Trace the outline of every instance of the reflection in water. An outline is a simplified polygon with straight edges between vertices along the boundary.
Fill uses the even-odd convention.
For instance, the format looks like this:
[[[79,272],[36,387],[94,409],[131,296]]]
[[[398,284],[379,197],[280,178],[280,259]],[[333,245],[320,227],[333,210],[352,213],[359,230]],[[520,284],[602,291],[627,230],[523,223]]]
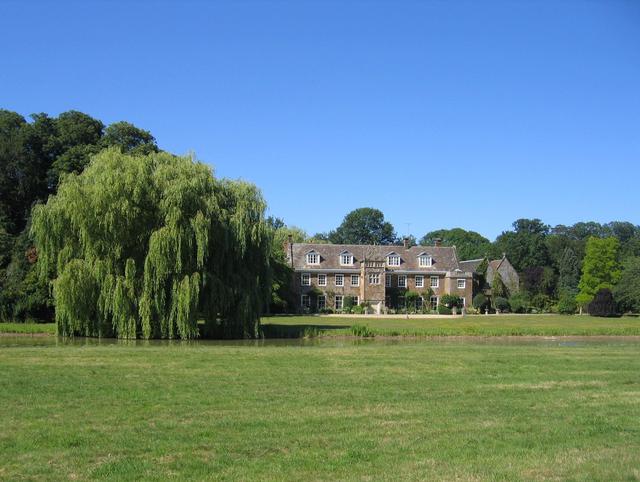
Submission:
[[[431,337],[384,337],[370,338],[336,337],[236,340],[123,340],[108,338],[67,338],[54,336],[2,335],[0,339],[0,349],[14,347],[99,346],[131,346],[146,347],[165,346],[188,347],[218,346],[261,347],[287,346],[292,347],[330,347],[378,345],[417,345],[421,344],[442,345],[527,345],[555,347],[573,347],[617,345],[640,345],[640,337],[629,336],[547,337],[510,336],[502,337],[459,336]]]

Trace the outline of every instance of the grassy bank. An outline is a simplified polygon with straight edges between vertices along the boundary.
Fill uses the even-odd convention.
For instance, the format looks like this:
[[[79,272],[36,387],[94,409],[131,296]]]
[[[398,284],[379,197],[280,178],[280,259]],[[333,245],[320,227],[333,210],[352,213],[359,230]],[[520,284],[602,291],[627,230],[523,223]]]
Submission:
[[[0,349],[0,480],[164,480],[169,479],[272,480],[636,480],[640,470],[640,345],[542,346],[427,342],[392,345],[379,344],[324,346],[166,346],[132,347],[128,345]]]
[[[460,318],[408,319],[388,319],[371,317],[353,318],[345,318],[314,316],[271,317],[262,319],[263,330],[266,337],[299,337],[307,335],[324,336],[342,336],[354,334],[354,325],[366,327],[373,336],[565,336],[616,335],[621,336],[640,335],[640,317],[600,318],[586,316],[538,315],[495,315],[491,316],[477,315]]]
[[[0,334],[47,334],[52,335],[56,333],[56,327],[55,323],[6,323],[0,322]]]

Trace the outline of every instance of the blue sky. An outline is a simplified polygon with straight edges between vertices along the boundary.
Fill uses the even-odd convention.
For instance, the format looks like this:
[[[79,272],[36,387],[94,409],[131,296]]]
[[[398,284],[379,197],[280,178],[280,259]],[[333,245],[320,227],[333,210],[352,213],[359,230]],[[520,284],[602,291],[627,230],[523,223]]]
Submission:
[[[550,224],[571,224],[580,220],[640,222],[640,1],[382,2],[281,1],[235,2],[37,2],[4,0],[0,5],[0,106],[27,115],[34,112],[58,113],[75,108],[108,123],[125,119],[153,132],[162,148],[177,153],[195,152],[199,159],[214,166],[216,175],[253,181],[262,189],[271,213],[312,233],[336,227],[348,211],[365,205],[381,209],[402,235],[409,231],[419,237],[429,230],[459,226],[479,232],[492,239],[519,217],[538,217]]]

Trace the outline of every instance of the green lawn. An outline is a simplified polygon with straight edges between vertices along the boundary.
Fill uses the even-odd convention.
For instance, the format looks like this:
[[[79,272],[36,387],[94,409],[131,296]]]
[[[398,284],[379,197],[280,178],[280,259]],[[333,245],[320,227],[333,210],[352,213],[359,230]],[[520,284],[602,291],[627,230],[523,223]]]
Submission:
[[[55,323],[10,323],[0,322],[0,334],[4,333],[19,334],[56,334],[56,327]]]
[[[201,344],[75,346],[51,343],[51,347],[0,347],[0,480],[175,480],[194,479],[247,480],[639,480],[640,476],[640,344],[635,341],[581,345],[436,341],[414,341],[409,343],[353,342],[340,340],[292,346],[228,346]]]
[[[301,337],[305,332],[329,336],[344,336],[352,333],[350,327],[355,324],[368,326],[374,334],[380,336],[445,336],[449,335],[490,336],[558,336],[575,335],[579,336],[600,335],[640,335],[640,317],[602,318],[588,316],[536,315],[478,315],[461,318],[405,319],[389,319],[370,317],[344,318],[321,316],[276,316],[262,319],[263,329],[267,337]]]

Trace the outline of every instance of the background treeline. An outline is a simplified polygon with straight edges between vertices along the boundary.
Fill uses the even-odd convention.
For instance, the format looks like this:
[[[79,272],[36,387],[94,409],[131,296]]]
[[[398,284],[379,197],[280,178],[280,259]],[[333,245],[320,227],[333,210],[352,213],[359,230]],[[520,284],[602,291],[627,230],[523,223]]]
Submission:
[[[568,226],[564,225],[550,226],[538,219],[518,219],[512,225],[512,229],[502,232],[493,242],[478,233],[460,228],[434,230],[417,239],[412,235],[407,235],[411,244],[431,245],[439,238],[444,246],[456,246],[460,260],[485,258],[500,259],[504,253],[520,275],[520,292],[508,294],[511,310],[521,312],[545,312],[558,310],[568,312],[587,306],[601,289],[611,291],[617,312],[640,312],[640,227],[629,222],[614,221],[603,224],[595,222],[581,222]],[[401,244],[402,240],[380,210],[369,208],[360,208],[349,213],[338,227],[328,233],[319,233],[311,236],[297,227],[287,228],[280,220],[276,225],[278,242],[283,242],[290,233],[296,242],[325,242],[345,244]],[[283,308],[284,291],[281,287],[274,297],[274,309]]]
[[[101,121],[78,111],[68,111],[54,118],[42,113],[32,115],[29,123],[21,114],[0,109],[0,320],[20,320],[31,319],[50,321],[54,317],[53,304],[48,284],[38,279],[35,268],[37,255],[30,232],[32,206],[38,202],[46,202],[49,195],[56,193],[61,179],[67,174],[81,172],[87,165],[91,157],[105,148],[112,147],[134,154],[145,154],[158,151],[155,139],[150,133],[127,122],[117,122],[105,127]]]

